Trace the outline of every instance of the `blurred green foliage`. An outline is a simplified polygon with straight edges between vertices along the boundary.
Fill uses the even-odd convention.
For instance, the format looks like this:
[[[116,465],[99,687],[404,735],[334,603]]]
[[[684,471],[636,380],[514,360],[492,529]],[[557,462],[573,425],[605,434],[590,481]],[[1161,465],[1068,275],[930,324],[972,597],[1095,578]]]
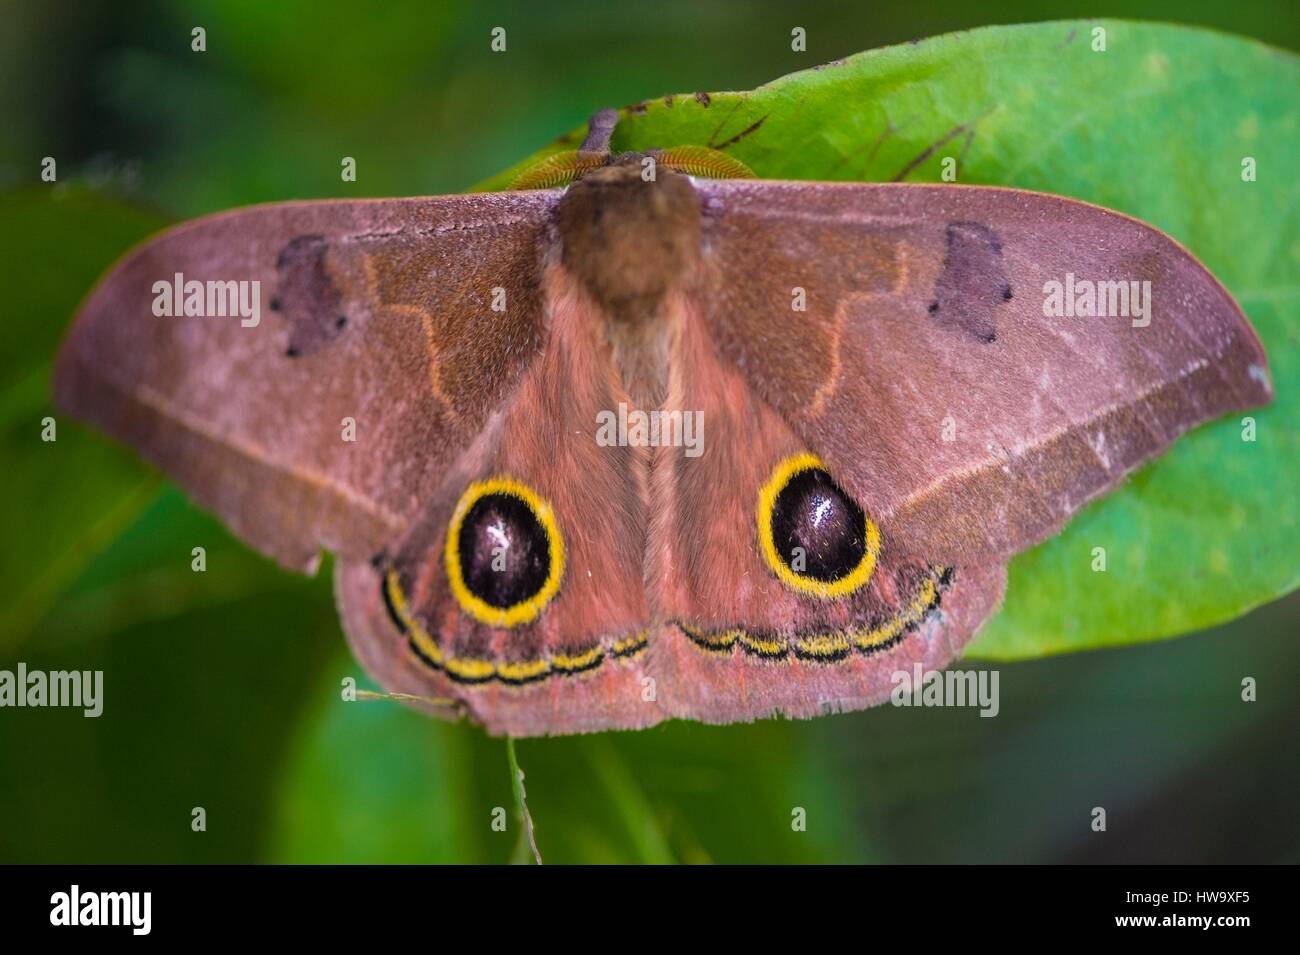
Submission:
[[[1077,3],[917,4],[885,9],[836,2],[793,13],[777,5],[722,2],[592,6],[210,2],[184,5],[17,4],[0,39],[0,183],[14,187],[0,202],[4,486],[0,594],[0,668],[104,669],[105,714],[88,720],[75,710],[0,710],[0,861],[508,861],[516,849],[518,830],[492,831],[493,809],[514,810],[503,744],[471,727],[438,723],[386,702],[341,703],[341,680],[361,676],[338,631],[327,568],[312,581],[285,574],[249,551],[121,449],[61,418],[57,445],[38,440],[48,403],[48,364],[78,299],[116,255],[165,221],[256,201],[306,197],[427,194],[463,189],[578,124],[594,109],[682,90],[746,89],[817,62],[958,27],[1078,14]],[[726,727],[672,724],[649,731],[518,743],[540,848],[547,861],[1297,861],[1300,845],[1296,617],[1294,596],[1230,625],[1166,645],[1084,654],[1003,667],[1001,715],[981,720],[973,709],[885,709],[809,722]],[[1299,32],[1294,4],[1133,3],[1133,15],[1205,23],[1294,49]],[[38,183],[39,161],[58,157],[60,186]],[[338,159],[357,156],[359,182],[340,182]],[[1111,831],[1091,833],[1089,810],[1107,806]],[[790,52],[791,25],[808,29],[809,53]],[[507,27],[508,53],[489,52],[489,30]],[[189,572],[191,547],[208,548],[208,572]],[[1259,703],[1241,703],[1240,681],[1259,679]],[[206,27],[208,52],[191,53],[189,29]],[[194,806],[207,809],[207,832],[190,831]],[[807,810],[807,832],[791,830],[794,809]]]

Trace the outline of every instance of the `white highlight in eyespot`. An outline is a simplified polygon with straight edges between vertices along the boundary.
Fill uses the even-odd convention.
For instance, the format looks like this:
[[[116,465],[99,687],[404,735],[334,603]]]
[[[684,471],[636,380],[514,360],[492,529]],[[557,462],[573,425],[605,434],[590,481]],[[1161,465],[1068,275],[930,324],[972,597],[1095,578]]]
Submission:
[[[823,497],[818,497],[814,506],[812,516],[812,522],[815,527],[821,527],[832,508],[831,501]]]
[[[510,544],[510,539],[502,521],[499,520],[486,526],[485,530],[492,539],[492,547],[508,548]]]

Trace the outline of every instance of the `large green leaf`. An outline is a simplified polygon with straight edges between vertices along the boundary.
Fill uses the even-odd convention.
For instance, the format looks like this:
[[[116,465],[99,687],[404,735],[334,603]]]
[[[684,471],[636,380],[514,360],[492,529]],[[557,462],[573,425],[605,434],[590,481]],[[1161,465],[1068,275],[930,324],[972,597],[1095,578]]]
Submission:
[[[130,245],[167,224],[163,218],[82,190],[59,187],[0,194],[0,213],[7,248],[0,260],[0,322],[6,330],[0,355],[0,432],[3,436],[5,494],[0,499],[0,520],[10,541],[23,545],[0,548],[0,655],[14,651],[88,562],[133,520],[157,493],[158,482],[128,451],[55,412],[50,403],[50,367],[60,339],[77,304],[101,272]],[[48,418],[54,418],[53,435],[45,429]]]
[[[1297,346],[1300,252],[1300,182],[1293,173],[1300,146],[1300,58],[1257,42],[1186,27],[1092,20],[986,28],[856,55],[818,69],[795,73],[748,92],[667,96],[625,108],[612,142],[616,151],[699,143],[727,150],[764,178],[939,182],[943,158],[954,157],[961,183],[1006,185],[1076,197],[1124,212],[1156,225],[1190,248],[1232,291],[1265,341],[1279,397],[1272,407],[1255,412],[1257,441],[1245,443],[1240,415],[1201,427],[1107,498],[1085,509],[1060,536],[1014,559],[1005,607],[970,647],[977,657],[1015,658],[1167,637],[1224,621],[1291,590],[1300,582],[1300,549],[1295,542],[1300,483],[1293,478],[1300,455],[1300,350]],[[481,185],[503,189],[518,170],[581,139],[578,130]],[[1098,546],[1107,551],[1107,571],[1092,572],[1092,552]],[[1245,157],[1256,162],[1257,181],[1242,181]]]
[[[301,684],[313,682],[324,652],[339,647],[328,576],[311,581],[285,573],[232,538],[216,519],[201,512],[124,448],[54,410],[50,403],[50,365],[76,305],[100,273],[130,246],[166,224],[164,217],[78,187],[59,186],[0,194],[3,349],[0,353],[0,425],[3,429],[5,494],[0,499],[5,545],[0,551],[0,668],[103,669],[104,717],[87,720],[78,711],[8,710],[0,721],[0,750],[13,770],[0,779],[0,818],[19,820],[0,840],[0,857],[8,861],[247,860],[261,844],[270,787],[296,712],[311,700]],[[198,805],[208,813],[209,831],[193,832],[190,813]],[[206,549],[207,571],[194,572],[190,552],[198,545]],[[55,420],[55,441],[42,440],[47,416]]]
[[[766,721],[746,726],[712,727],[677,722],[645,732],[519,741],[517,750],[540,851],[546,863],[759,861],[796,863],[871,857],[872,851],[854,831],[849,800],[832,771],[801,743],[809,724]],[[363,678],[338,637],[335,663],[323,671],[312,695],[317,716],[305,726],[279,794],[271,858],[280,861],[508,861],[515,857],[521,834],[514,810],[505,744],[468,724],[448,725],[387,701],[342,701],[340,688],[343,677]],[[504,814],[506,829],[492,828],[494,814]]]

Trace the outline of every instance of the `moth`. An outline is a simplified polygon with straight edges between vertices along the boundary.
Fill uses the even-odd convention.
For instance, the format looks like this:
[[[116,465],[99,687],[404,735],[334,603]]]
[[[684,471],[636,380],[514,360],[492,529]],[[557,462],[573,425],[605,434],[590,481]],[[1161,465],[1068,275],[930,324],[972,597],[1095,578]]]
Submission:
[[[614,111],[594,116],[581,150],[542,162],[510,192],[383,200],[287,202],[226,212],[173,227],[126,255],[88,296],[56,362],[57,404],[139,450],[251,545],[287,567],[312,574],[324,549],[335,553],[335,590],[343,627],[358,659],[379,684],[437,715],[469,717],[493,733],[520,736],[646,727],[672,717],[719,723],[860,709],[888,698],[893,672],[945,667],[1001,602],[1009,558],[1058,531],[1071,515],[1198,423],[1272,400],[1265,352],[1227,290],[1177,242],[1142,222],[1077,200],[982,186],[760,181],[726,155],[693,147],[612,156]],[[695,456],[674,440],[687,413],[703,438]]]

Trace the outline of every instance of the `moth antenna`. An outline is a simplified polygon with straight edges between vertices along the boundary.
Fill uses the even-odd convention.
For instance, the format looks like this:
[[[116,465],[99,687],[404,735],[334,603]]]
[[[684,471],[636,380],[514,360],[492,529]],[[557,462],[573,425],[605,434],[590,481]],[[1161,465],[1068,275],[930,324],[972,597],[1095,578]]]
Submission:
[[[618,110],[610,108],[598,111],[589,118],[587,135],[579,151],[608,154],[610,150],[610,144],[613,131],[619,120]]]
[[[755,178],[754,174],[744,163],[725,153],[703,146],[684,145],[662,150],[655,154],[657,163],[675,172],[708,178]]]
[[[580,150],[557,153],[543,159],[524,170],[514,179],[510,186],[511,190],[542,189],[553,188],[569,184],[591,170],[605,165],[607,154],[588,152]]]
[[[387,692],[360,689],[355,692],[358,700],[382,700],[398,702],[416,702],[434,706],[449,707],[461,710],[461,704],[459,700],[448,698],[436,698],[396,692]]]

